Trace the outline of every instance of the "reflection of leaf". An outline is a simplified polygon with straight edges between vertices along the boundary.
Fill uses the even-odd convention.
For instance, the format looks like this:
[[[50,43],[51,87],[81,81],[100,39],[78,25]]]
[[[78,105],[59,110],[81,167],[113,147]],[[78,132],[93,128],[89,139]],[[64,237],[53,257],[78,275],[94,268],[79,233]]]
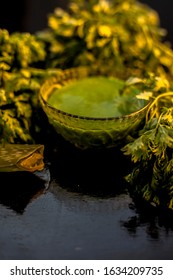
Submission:
[[[121,221],[121,225],[125,228],[126,228],[129,234],[135,236],[133,235],[139,234],[141,227],[146,229],[146,232],[149,237],[153,239],[162,239],[162,235],[160,231],[162,227],[167,233],[172,235],[173,227],[173,216],[171,212],[166,209],[157,209],[151,205],[149,205],[143,200],[139,199],[139,197],[133,199],[133,204],[130,204],[130,209],[134,210],[136,214],[130,217],[126,220]]]
[[[41,195],[44,194],[46,188],[45,184],[48,182],[44,181],[47,180],[45,175],[45,179],[46,180],[41,180],[43,179],[38,176],[34,174],[36,173],[24,172],[12,172],[8,173],[4,172],[3,174],[1,171],[0,175],[1,181],[4,183],[1,183],[0,194],[0,204],[4,205],[11,209],[15,211],[19,214],[23,214],[24,211],[29,203],[33,200],[37,198]],[[43,171],[40,171],[40,173],[45,173],[44,169]]]

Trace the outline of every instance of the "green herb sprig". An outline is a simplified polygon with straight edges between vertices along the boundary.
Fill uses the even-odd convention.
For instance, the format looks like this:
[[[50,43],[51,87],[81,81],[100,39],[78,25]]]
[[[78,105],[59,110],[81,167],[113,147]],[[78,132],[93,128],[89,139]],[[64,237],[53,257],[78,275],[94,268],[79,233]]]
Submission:
[[[153,205],[168,208],[173,210],[173,90],[172,92],[168,81],[159,77],[152,78],[149,80],[149,84],[153,84],[153,95],[151,98],[151,104],[146,115],[146,121],[144,126],[138,133],[136,138],[122,148],[123,153],[130,158],[133,163],[133,168],[126,178],[132,187],[132,193],[137,194]]]

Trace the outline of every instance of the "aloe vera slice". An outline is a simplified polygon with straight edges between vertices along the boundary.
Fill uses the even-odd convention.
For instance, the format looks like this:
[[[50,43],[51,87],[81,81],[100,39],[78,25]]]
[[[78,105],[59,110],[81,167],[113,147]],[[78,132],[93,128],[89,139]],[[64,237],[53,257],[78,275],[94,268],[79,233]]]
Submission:
[[[43,156],[44,150],[44,145],[34,144],[1,144],[0,147],[0,172],[9,172],[22,171],[26,171],[31,172],[40,171],[44,169],[44,154]]]

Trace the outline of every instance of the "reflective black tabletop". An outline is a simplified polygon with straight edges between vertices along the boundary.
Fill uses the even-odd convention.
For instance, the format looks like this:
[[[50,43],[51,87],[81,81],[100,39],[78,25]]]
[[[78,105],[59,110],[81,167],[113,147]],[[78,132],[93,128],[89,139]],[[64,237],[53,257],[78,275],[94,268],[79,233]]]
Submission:
[[[15,259],[55,259],[59,260],[68,259],[72,260],[103,259],[108,260],[115,259],[173,259],[173,213],[163,213],[137,200],[129,194],[128,187],[124,177],[129,168],[120,152],[116,150],[98,151],[83,151],[62,143],[51,151],[46,149],[46,169],[38,174],[18,173],[0,174],[1,181],[0,196],[0,260]]]

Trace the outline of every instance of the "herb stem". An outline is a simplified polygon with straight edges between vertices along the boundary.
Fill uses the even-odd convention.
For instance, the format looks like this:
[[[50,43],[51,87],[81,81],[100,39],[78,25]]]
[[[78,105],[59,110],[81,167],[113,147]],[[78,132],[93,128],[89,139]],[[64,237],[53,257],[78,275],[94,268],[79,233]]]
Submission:
[[[151,110],[154,106],[155,105],[156,105],[159,100],[159,99],[169,96],[173,96],[173,92],[165,92],[167,93],[163,93],[157,96],[151,104],[148,109],[146,115],[146,122],[150,121],[149,120],[149,114]]]

